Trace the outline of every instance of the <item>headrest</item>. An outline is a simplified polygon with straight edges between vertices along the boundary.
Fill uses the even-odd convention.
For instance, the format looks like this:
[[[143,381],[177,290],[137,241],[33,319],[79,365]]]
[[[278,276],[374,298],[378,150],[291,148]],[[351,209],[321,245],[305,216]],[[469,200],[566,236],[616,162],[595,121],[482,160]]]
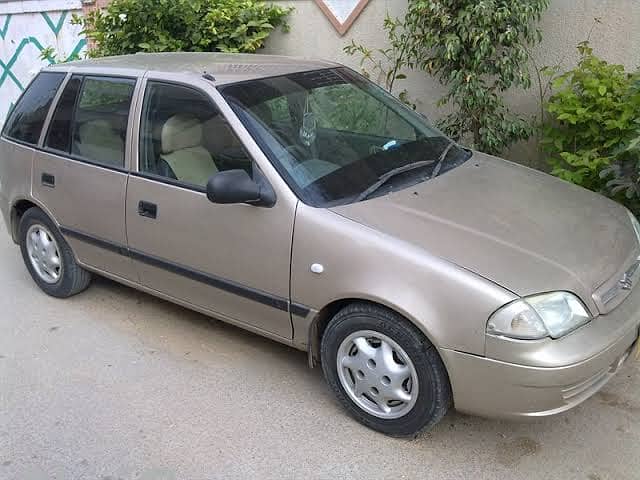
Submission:
[[[161,145],[162,153],[166,154],[183,149],[201,145],[202,139],[202,126],[199,120],[195,116],[187,114],[178,114],[168,119],[163,126],[161,134]]]
[[[78,132],[81,143],[88,143],[103,144],[105,136],[112,137],[117,135],[110,123],[106,120],[99,119],[97,120],[89,121],[80,125]]]

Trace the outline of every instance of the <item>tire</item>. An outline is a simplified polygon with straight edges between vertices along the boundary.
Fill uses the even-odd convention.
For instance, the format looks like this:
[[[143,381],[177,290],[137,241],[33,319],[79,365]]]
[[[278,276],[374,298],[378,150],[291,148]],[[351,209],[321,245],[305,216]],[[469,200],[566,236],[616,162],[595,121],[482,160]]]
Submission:
[[[60,233],[57,227],[43,211],[34,207],[24,213],[19,224],[19,243],[23,259],[28,271],[35,282],[46,294],[58,298],[68,298],[81,292],[87,288],[91,281],[91,273],[79,266],[70,247]],[[26,237],[31,235],[31,241]],[[56,255],[48,253],[55,251]],[[46,258],[42,259],[40,253]]]
[[[323,335],[321,345],[321,362],[326,380],[339,401],[354,418],[366,426],[391,436],[402,437],[412,437],[438,423],[452,406],[452,393],[446,369],[436,349],[418,329],[397,313],[381,307],[365,303],[354,303],[340,310],[330,322]]]

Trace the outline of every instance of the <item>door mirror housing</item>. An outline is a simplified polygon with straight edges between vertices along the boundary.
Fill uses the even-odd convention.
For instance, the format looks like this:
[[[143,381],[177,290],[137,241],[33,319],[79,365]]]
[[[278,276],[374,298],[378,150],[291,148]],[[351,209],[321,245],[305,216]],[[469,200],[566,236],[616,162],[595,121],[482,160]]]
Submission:
[[[222,204],[232,204],[245,203],[258,206],[270,207],[275,204],[275,194],[268,183],[254,181],[245,170],[239,169],[233,169],[219,172],[213,175],[208,181],[206,189],[207,198],[213,203]]]

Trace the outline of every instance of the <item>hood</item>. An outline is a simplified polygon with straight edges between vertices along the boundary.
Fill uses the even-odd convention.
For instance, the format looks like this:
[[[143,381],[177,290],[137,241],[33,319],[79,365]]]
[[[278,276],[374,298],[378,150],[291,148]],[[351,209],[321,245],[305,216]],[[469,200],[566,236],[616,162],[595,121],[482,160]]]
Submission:
[[[623,207],[604,197],[546,174],[480,153],[476,153],[462,165],[432,180],[371,200],[333,208],[334,212],[367,226],[410,243],[488,279],[521,296],[556,290],[573,291],[595,311],[592,295],[597,288],[620,271],[638,255],[638,245],[628,214]]]

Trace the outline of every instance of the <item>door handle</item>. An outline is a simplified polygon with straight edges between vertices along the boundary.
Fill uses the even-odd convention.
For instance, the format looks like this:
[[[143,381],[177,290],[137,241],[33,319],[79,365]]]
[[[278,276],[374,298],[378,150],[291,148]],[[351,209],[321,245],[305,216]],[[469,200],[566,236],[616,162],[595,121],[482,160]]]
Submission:
[[[144,201],[140,201],[138,205],[138,211],[139,215],[145,217],[155,219],[157,216],[157,211],[158,209],[156,204],[150,202]]]
[[[55,187],[55,176],[51,174],[47,173],[42,173],[41,178],[41,185],[53,188]]]

